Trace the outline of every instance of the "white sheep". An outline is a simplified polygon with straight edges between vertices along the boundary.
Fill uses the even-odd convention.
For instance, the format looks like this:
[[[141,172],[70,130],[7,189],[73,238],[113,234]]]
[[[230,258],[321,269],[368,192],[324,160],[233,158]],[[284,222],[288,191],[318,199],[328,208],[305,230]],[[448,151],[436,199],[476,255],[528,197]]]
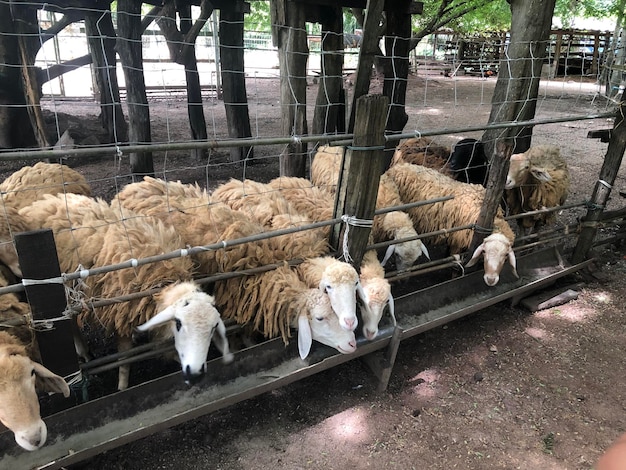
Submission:
[[[91,196],[91,189],[84,176],[66,165],[54,163],[39,162],[32,166],[25,166],[7,177],[0,185],[0,191],[3,203],[19,209],[41,198],[46,194],[69,193]]]
[[[417,165],[404,163],[393,166],[386,172],[396,183],[403,202],[408,203],[428,200],[445,196],[454,196],[454,199],[409,209],[408,212],[417,231],[423,233],[442,230],[476,223],[485,195],[485,188],[480,185],[458,182],[432,169]],[[499,210],[494,220],[494,233],[485,238],[482,244],[476,249],[466,266],[474,266],[482,254],[484,258],[484,282],[491,287],[497,284],[502,267],[507,259],[517,277],[515,255],[512,249],[515,235]],[[468,229],[448,232],[432,237],[434,244],[447,244],[451,254],[459,254],[469,248],[473,235],[473,230]]]
[[[309,355],[313,339],[336,349],[345,355],[356,351],[356,341],[354,332],[343,329],[340,325],[339,320],[332,308],[328,295],[316,288],[308,288],[298,277],[295,270],[285,265],[271,271],[243,278],[236,278],[216,285],[216,297],[221,297],[225,303],[221,308],[224,318],[234,319],[238,324],[247,325],[267,338],[281,336],[287,345],[291,336],[290,328],[296,328],[298,332],[298,345],[300,357],[304,359]]]
[[[298,274],[309,288],[317,287],[328,294],[334,311],[338,316],[342,327],[350,331],[354,331],[358,324],[356,313],[356,293],[365,303],[366,297],[360,284],[357,271],[349,264],[328,256],[307,259],[297,267]]]
[[[15,294],[9,293],[0,296],[0,323],[6,324],[10,319],[23,321],[24,325],[17,325],[0,332],[0,422],[14,433],[16,442],[26,450],[33,451],[44,445],[47,437],[47,427],[41,418],[37,392],[63,393],[66,398],[71,392],[64,379],[49,370],[39,363],[40,359],[39,354],[32,331],[27,323],[30,318],[30,310],[28,304],[21,302]],[[0,287],[8,285],[6,279],[0,273]]]
[[[92,296],[109,298],[165,286],[165,290],[155,299],[144,297],[121,303],[116,303],[83,313],[84,321],[101,325],[116,337],[119,351],[124,351],[132,347],[132,335],[135,328],[143,324],[142,330],[158,326],[159,337],[175,337],[184,378],[188,382],[193,382],[204,373],[205,354],[215,327],[223,338],[221,344],[225,360],[229,357],[223,325],[210,297],[204,296],[195,285],[190,284],[193,266],[188,256],[109,272],[88,278],[86,282],[92,287]],[[182,242],[174,227],[169,227],[157,220],[140,217],[131,217],[118,224],[112,225],[105,234],[102,249],[95,258],[93,266],[104,266],[120,263],[137,258],[144,258],[174,251],[182,247]],[[120,366],[118,388],[123,391],[128,385],[129,366]],[[187,349],[190,345],[196,353],[190,354]]]
[[[386,306],[388,305],[393,316],[394,304],[389,281],[385,277],[384,267],[380,263],[374,250],[368,250],[364,255],[360,267],[359,279],[364,295],[364,300],[361,311],[363,322],[363,334],[369,340],[374,339],[378,333],[378,327]]]
[[[551,145],[541,145],[532,147],[524,153],[511,155],[510,165],[505,186],[505,197],[510,214],[515,215],[563,205],[568,195],[570,180],[569,170],[566,161],[560,154],[559,148]],[[554,222],[556,217],[555,212],[527,216],[517,220],[519,225],[527,235],[543,225]]]

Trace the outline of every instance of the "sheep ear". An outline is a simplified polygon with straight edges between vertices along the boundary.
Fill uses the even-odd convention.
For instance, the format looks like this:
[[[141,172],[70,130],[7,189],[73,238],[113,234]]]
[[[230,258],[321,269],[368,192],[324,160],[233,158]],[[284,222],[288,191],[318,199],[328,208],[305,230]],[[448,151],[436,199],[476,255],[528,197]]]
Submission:
[[[369,308],[369,300],[366,293],[365,293],[360,282],[357,282],[357,290],[358,296],[363,303],[366,308]]]
[[[422,242],[421,246],[421,250],[422,252],[426,257],[429,261],[431,259],[428,251],[426,245],[425,246]]]
[[[533,176],[536,179],[540,182],[544,183],[548,182],[552,180],[552,178],[549,172],[542,168],[536,168],[534,167],[530,169],[530,172]]]
[[[381,265],[384,267],[395,251],[395,245],[389,245],[387,249],[384,256],[383,260],[381,261]]]
[[[388,303],[390,315],[392,318],[393,323],[394,327],[397,326],[397,323],[395,315],[395,304],[394,299],[391,293],[390,292],[388,299]]]
[[[312,346],[312,332],[307,315],[301,314],[298,318],[298,346],[299,352],[301,359],[305,359],[308,355]]]
[[[508,259],[510,264],[512,268],[513,273],[516,278],[519,279],[519,276],[516,269],[516,258],[513,250],[511,249],[508,254]]]
[[[466,267],[470,267],[476,264],[484,250],[484,244],[481,244],[481,245],[477,247],[473,254],[471,259],[470,260],[466,265]]]
[[[224,363],[228,363],[233,362],[234,356],[229,350],[229,344],[228,342],[226,328],[223,322],[220,317],[217,324],[217,330],[219,339],[215,338],[216,339],[215,343],[218,348],[222,354],[222,360]]]
[[[37,381],[43,390],[55,393],[62,393],[65,397],[69,397],[70,393],[70,390],[67,384],[63,378],[55,374],[39,363],[32,361],[33,369],[37,377]]]
[[[157,326],[172,320],[174,319],[174,307],[170,306],[160,312],[143,324],[136,327],[137,331],[143,332],[147,331]]]

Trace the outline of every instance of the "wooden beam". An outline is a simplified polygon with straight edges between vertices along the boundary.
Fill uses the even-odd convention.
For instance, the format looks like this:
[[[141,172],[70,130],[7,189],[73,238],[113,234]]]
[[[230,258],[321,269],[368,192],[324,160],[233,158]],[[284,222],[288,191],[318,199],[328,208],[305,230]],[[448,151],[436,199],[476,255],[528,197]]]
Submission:
[[[297,3],[303,3],[320,6],[331,6],[335,7],[337,6],[355,8],[367,8],[367,0],[341,0],[337,1],[333,0],[288,0]],[[403,6],[401,13],[412,14],[423,14],[423,2],[415,1],[411,1],[407,8]],[[392,10],[395,6],[397,8],[395,0],[390,0],[385,5],[385,9]]]

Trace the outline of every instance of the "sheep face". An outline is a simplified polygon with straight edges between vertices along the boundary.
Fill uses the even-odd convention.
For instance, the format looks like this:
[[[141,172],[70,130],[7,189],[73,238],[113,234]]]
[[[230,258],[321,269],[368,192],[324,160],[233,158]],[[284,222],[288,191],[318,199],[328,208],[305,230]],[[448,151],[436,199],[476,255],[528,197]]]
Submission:
[[[169,324],[181,365],[183,376],[186,383],[190,385],[198,382],[204,376],[206,359],[214,331],[218,330],[219,338],[215,343],[221,351],[226,362],[232,361],[232,356],[228,349],[228,345],[225,328],[218,311],[214,306],[214,298],[199,290],[193,283],[182,283],[174,286],[170,289],[182,295],[144,324],[136,328],[140,331],[147,331],[159,325]],[[170,300],[169,295],[162,296],[162,300]]]
[[[514,275],[518,277],[516,269],[516,260],[511,243],[507,237],[500,233],[494,233],[484,239],[482,244],[475,250],[472,257],[466,266],[470,267],[477,263],[477,262],[483,254],[484,262],[484,269],[485,273],[483,277],[485,282],[489,286],[495,286],[499,281],[499,275],[507,259],[512,267]]]
[[[358,321],[356,315],[356,294],[359,283],[359,279],[358,274],[354,268],[346,263],[333,263],[326,268],[323,273],[318,288],[327,294],[333,309],[339,318],[341,326],[348,331],[354,331],[358,325]]]
[[[363,334],[369,340],[373,340],[378,333],[379,327],[379,323],[383,315],[385,308],[391,300],[391,288],[389,282],[382,278],[372,278],[362,282],[362,288],[365,295],[365,302],[361,310],[363,322]]]
[[[510,157],[510,166],[505,185],[505,189],[509,190],[527,184],[529,179],[533,178],[538,183],[545,183],[551,181],[551,175],[546,169],[532,165],[527,155],[525,153],[521,154],[515,154]]]
[[[349,354],[356,351],[356,340],[354,332],[344,329],[340,324],[339,319],[333,310],[328,296],[316,289],[312,289],[309,293],[309,307],[306,313],[301,313],[298,318],[298,343],[300,355],[302,359],[307,357],[313,340],[334,348],[343,354]]]
[[[35,384],[38,377],[48,386],[49,390],[61,392],[67,397],[70,392],[68,386],[62,378],[54,374],[40,364],[30,360],[27,356],[17,353],[9,347],[3,347],[0,353],[0,368],[3,372],[0,381],[0,422],[14,432],[16,443],[25,450],[32,451],[36,450],[43,446],[47,437],[47,428],[40,416],[40,409]]]

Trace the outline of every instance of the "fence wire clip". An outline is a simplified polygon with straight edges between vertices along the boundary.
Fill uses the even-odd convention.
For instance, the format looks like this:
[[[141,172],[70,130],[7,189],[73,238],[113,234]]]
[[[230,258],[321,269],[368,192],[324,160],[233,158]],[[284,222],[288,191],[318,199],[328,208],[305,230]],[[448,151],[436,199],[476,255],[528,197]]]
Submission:
[[[353,260],[349,253],[348,244],[349,228],[351,225],[357,227],[369,227],[371,228],[373,224],[373,220],[361,219],[354,216],[342,215],[341,220],[345,223],[345,227],[342,246],[343,256],[346,262],[352,262]]]
[[[62,275],[58,277],[51,278],[45,279],[25,279],[27,278],[22,279],[22,285],[26,287],[27,286],[41,285],[50,284],[64,284],[64,279]]]

